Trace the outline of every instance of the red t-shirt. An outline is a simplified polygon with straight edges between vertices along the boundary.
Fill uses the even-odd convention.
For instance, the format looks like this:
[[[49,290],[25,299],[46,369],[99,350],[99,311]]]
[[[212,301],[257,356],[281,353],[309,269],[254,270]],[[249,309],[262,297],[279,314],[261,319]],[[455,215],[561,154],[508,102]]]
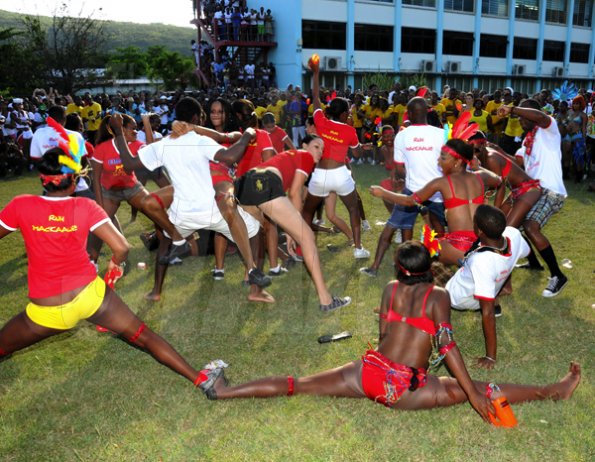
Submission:
[[[308,151],[302,150],[291,150],[280,153],[268,160],[258,165],[258,168],[274,167],[278,169],[282,176],[283,188],[286,193],[290,188],[297,171],[301,172],[307,177],[312,173],[315,164],[312,156]]]
[[[268,133],[264,130],[256,129],[256,138],[250,143],[238,164],[236,171],[236,177],[238,178],[244,175],[248,171],[263,162],[262,155],[262,151],[269,149],[273,150],[274,149]]]
[[[14,198],[0,213],[0,225],[11,231],[20,230],[23,237],[28,258],[28,276],[29,298],[44,298],[61,294],[89,284],[97,275],[94,265],[90,262],[86,249],[88,233],[110,220],[104,210],[93,201],[83,197],[71,197],[59,198],[28,195],[21,195]]]
[[[115,188],[120,189],[131,188],[138,182],[134,172],[130,174],[126,173],[114,140],[108,140],[96,146],[93,156],[93,160],[103,165],[100,183],[106,189],[110,189]],[[130,144],[130,150],[134,156],[139,149],[138,142],[142,146],[141,142],[137,141]]]
[[[318,135],[324,140],[324,148],[322,158],[328,158],[343,164],[346,160],[348,152],[348,148],[356,148],[359,144],[357,133],[353,127],[343,123],[330,120],[326,117],[321,109],[317,109],[313,114],[314,121]]]
[[[277,153],[282,153],[285,149],[285,144],[284,140],[288,137],[287,133],[281,128],[276,125],[272,133],[269,133],[270,138],[274,148]]]

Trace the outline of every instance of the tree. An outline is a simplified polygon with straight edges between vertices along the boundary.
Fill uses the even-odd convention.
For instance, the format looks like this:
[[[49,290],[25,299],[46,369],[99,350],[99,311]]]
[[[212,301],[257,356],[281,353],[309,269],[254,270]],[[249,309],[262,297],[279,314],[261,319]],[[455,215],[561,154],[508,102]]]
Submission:
[[[36,37],[28,37],[24,31],[11,28],[0,29],[0,88],[8,94],[20,95],[21,96],[30,95],[33,89],[43,83],[43,61],[37,48],[38,45]]]
[[[147,56],[137,46],[129,46],[116,48],[115,52],[109,55],[107,74],[114,78],[120,78],[133,79],[141,76],[145,76],[147,72]]]
[[[193,59],[184,57],[179,53],[166,50],[163,46],[152,46],[147,50],[148,76],[154,81],[159,79],[163,81],[164,87],[169,89],[178,88],[185,89],[194,78],[193,71],[195,67]]]

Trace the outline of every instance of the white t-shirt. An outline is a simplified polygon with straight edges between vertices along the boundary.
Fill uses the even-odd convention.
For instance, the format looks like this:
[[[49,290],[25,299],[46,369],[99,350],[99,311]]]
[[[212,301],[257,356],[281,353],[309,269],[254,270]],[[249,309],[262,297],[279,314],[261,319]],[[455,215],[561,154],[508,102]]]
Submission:
[[[255,65],[253,64],[247,64],[244,66],[245,74],[247,79],[253,79],[254,77],[255,69]]]
[[[438,161],[441,149],[444,143],[444,132],[442,129],[428,125],[410,125],[409,127],[399,132],[395,138],[394,147],[394,160],[396,163],[405,164],[406,174],[405,184],[406,188],[414,192],[418,191],[428,183],[434,179],[443,175],[438,166]],[[436,193],[429,200],[442,203],[442,197],[440,193]]]
[[[60,138],[57,132],[52,128],[48,126],[37,128],[33,136],[30,149],[30,157],[33,159],[40,159],[46,151],[59,145],[59,140]],[[80,147],[81,145],[85,156],[87,153],[83,136],[77,132],[65,129],[68,134],[73,134],[77,137]]]
[[[160,141],[147,145],[139,150],[138,157],[147,169],[153,170],[164,165],[174,186],[174,199],[168,213],[169,217],[173,224],[177,224],[188,221],[188,214],[200,221],[209,222],[214,212],[218,209],[215,199],[215,194],[209,168],[209,160],[214,160],[214,156],[223,147],[211,139],[191,132],[176,139],[167,137]]]
[[[447,283],[445,287],[449,293],[451,304],[454,308],[465,310],[480,310],[480,300],[494,300],[508,278],[518,260],[528,255],[529,247],[519,231],[512,227],[506,227],[503,233],[508,242],[508,254],[502,254],[490,251],[474,252],[465,260],[464,264]]]
[[[524,145],[516,152],[516,156],[522,157],[524,162],[525,171],[531,178],[539,180],[541,186],[566,197],[567,193],[563,180],[561,161],[561,138],[556,121],[553,117],[550,117],[550,125],[546,128],[538,128],[536,132],[531,154],[526,156],[526,148]]]
[[[141,128],[137,133],[137,140],[140,141],[145,144],[147,143],[146,136],[144,129]],[[154,142],[161,140],[164,136],[160,133],[155,131],[153,131],[153,138]]]

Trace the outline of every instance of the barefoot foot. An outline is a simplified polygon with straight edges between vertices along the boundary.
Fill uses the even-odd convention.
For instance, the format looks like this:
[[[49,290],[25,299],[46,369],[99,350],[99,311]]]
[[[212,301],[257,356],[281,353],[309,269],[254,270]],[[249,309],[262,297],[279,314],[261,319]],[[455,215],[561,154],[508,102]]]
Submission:
[[[160,294],[156,294],[152,292],[151,292],[149,293],[148,293],[144,296],[145,300],[152,301],[156,302],[161,300],[161,298]]]
[[[581,377],[581,367],[579,363],[571,361],[568,374],[564,377],[558,383],[553,386],[554,390],[553,389],[554,394],[551,398],[557,400],[562,400],[569,399],[578,385],[580,381]]]
[[[250,292],[248,296],[248,300],[252,302],[275,303],[274,297],[269,293],[264,290],[253,285],[250,290]]]

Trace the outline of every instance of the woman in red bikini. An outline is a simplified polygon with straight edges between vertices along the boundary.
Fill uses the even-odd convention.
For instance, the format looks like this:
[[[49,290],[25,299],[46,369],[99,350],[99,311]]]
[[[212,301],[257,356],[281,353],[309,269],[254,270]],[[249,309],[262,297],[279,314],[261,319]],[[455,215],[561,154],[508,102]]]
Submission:
[[[448,232],[440,240],[441,247],[439,259],[443,264],[458,264],[459,260],[464,258],[465,253],[477,239],[473,229],[473,218],[476,208],[484,202],[485,186],[489,188],[497,188],[501,182],[500,178],[490,172],[483,170],[477,173],[469,173],[466,168],[473,158],[473,147],[460,139],[451,139],[443,147],[438,161],[444,177],[434,179],[421,189],[410,196],[391,192],[379,186],[373,186],[369,189],[374,196],[399,205],[408,206],[415,206],[421,204],[437,192],[442,194],[448,225]]]
[[[233,387],[227,386],[222,367],[206,372],[210,379],[200,386],[209,399],[223,399],[256,397],[263,398],[298,394],[358,398],[367,398],[393,408],[408,410],[426,409],[448,406],[468,401],[485,421],[489,422],[488,413],[494,413],[494,409],[486,395],[487,382],[472,381],[454,340],[450,323],[450,300],[446,291],[433,285],[429,252],[419,242],[409,241],[401,246],[396,255],[397,280],[389,283],[383,292],[380,314],[378,350],[370,350],[360,359],[337,368],[302,378],[282,376],[265,378]],[[499,387],[510,403],[548,399],[568,399],[580,381],[580,365],[571,362],[569,373],[558,383],[542,386],[506,384]],[[437,377],[426,372],[430,364],[438,364],[443,358],[454,377]],[[430,360],[434,348],[436,357]]]

